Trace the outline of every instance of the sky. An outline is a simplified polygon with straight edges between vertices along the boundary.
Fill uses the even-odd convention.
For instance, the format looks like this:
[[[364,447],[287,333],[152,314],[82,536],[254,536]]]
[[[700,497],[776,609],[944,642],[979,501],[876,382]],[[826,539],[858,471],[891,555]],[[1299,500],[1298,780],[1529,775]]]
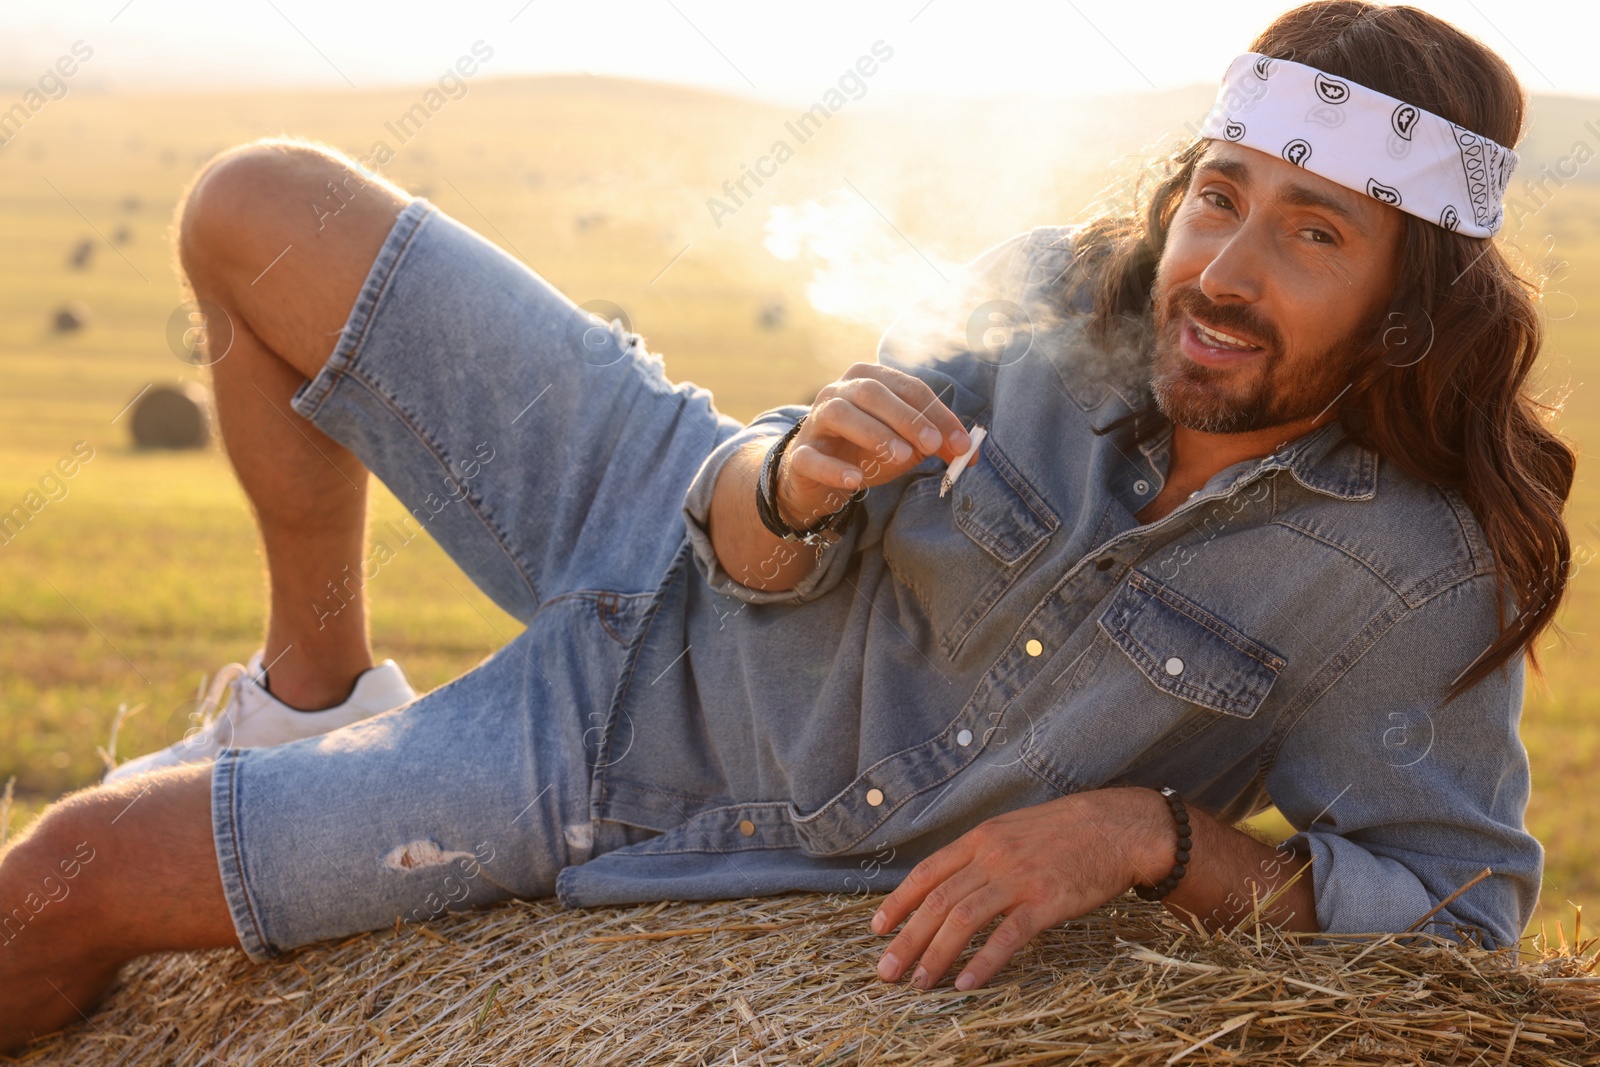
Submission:
[[[512,74],[589,72],[697,85],[791,105],[810,105],[879,40],[893,53],[872,80],[876,101],[921,94],[1090,96],[1214,82],[1261,27],[1292,4],[1246,0],[1169,2],[1165,0],[809,0],[802,4],[740,0],[453,0],[447,3],[355,3],[348,0],[5,0],[0,3],[0,86],[24,87],[81,39],[94,50],[74,90],[255,84],[362,88],[433,81],[477,40],[494,51],[483,73]],[[1567,0],[1425,0],[1418,5],[1480,38],[1508,60],[1531,92],[1600,97],[1600,65],[1592,61],[1600,8]]]

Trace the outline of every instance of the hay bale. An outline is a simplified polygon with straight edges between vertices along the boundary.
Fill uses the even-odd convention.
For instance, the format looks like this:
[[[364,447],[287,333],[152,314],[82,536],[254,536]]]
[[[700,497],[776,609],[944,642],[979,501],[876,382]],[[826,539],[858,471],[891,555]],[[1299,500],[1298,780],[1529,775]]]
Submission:
[[[134,445],[138,448],[185,449],[206,447],[210,440],[209,397],[206,389],[197,383],[190,382],[171,385],[159,385],[148,388],[137,400],[132,408],[130,425]]]
[[[1452,946],[1441,936],[1351,935],[1330,946],[1261,926],[1211,939],[1152,904],[1127,896],[1035,939],[988,988],[962,994],[947,983],[929,992],[878,982],[873,968],[887,941],[866,928],[878,897],[795,895],[770,899],[567,911],[553,901],[522,902],[304,949],[260,968],[225,950],[147,958],[125,969],[119,986],[94,1018],[29,1049],[26,1062],[101,1067],[130,1062],[260,1064],[410,1064],[823,1065],[1076,1063],[1277,1065],[1298,1062],[1350,1065],[1595,1063],[1600,1060],[1600,986],[1584,973],[1596,959],[1547,948],[1520,963],[1510,953]]]
[[[75,243],[69,254],[68,260],[69,264],[73,269],[84,270],[91,264],[95,248],[94,244],[90,239],[84,238]]]
[[[75,300],[57,309],[52,318],[52,330],[57,333],[71,333],[85,328],[89,323],[91,318],[89,308],[81,301]]]
[[[774,331],[782,328],[785,323],[787,315],[786,305],[780,300],[773,299],[765,303],[759,312],[758,321],[761,327],[766,330]]]

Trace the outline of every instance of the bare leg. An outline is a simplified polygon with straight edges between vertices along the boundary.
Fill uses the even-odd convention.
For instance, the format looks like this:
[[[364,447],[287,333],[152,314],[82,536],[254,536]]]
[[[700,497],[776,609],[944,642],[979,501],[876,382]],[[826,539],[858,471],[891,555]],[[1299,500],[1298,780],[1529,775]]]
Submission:
[[[290,395],[322,367],[407,194],[331,153],[306,145],[256,142],[222,154],[202,171],[179,208],[178,257],[196,298],[220,307],[232,325],[232,345],[212,368],[224,445],[257,517],[269,568],[270,610],[265,649],[274,693],[293,706],[311,709],[340,703],[371,660],[359,583],[342,590],[350,604],[320,626],[316,605],[350,568],[359,576],[364,544],[367,471],[356,458],[289,408]],[[73,794],[49,808],[26,834],[0,852],[0,1051],[89,1015],[124,962],[155,951],[239,946],[222,887],[212,836],[209,766],[174,768]]]
[[[232,346],[212,367],[222,438],[240,483],[253,505],[268,566],[270,608],[264,651],[273,694],[292,706],[312,711],[343,702],[360,672],[372,664],[360,577],[364,555],[367,471],[355,456],[292,410],[288,401],[297,388],[320,370],[333,348],[382,243],[409,195],[335,155],[303,144],[258,142],[225,152],[203,170],[180,208],[178,255],[197,300],[220,307],[232,323]],[[213,338],[226,336],[227,323],[210,323]]]
[[[88,1016],[102,997],[122,964],[140,955],[165,950],[239,946],[224,897],[211,833],[209,767],[180,767],[75,794],[54,805],[24,835],[0,853],[0,1031],[0,1051]]]

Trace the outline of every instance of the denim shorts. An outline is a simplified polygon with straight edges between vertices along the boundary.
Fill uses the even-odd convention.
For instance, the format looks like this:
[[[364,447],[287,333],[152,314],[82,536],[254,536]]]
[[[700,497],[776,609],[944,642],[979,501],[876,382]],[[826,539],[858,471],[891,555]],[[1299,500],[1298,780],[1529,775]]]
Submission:
[[[535,271],[419,197],[401,210],[370,270],[328,363],[292,398],[295,410],[359,457],[408,509],[410,518],[371,530],[373,553],[427,530],[480,589],[527,628],[469,672],[399,709],[329,734],[274,747],[225,751],[212,770],[212,829],[227,900],[242,947],[257,962],[301,945],[505,899],[551,896],[560,869],[652,835],[652,831],[591,818],[590,780],[612,698],[626,665],[626,652],[685,537],[684,492],[707,456],[742,425],[717,411],[707,389],[666,379],[663,364],[622,321],[582,310]]]

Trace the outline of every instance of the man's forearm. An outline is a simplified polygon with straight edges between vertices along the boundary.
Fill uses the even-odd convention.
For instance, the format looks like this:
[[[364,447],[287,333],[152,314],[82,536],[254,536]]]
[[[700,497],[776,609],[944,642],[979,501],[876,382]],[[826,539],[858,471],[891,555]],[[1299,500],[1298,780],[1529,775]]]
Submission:
[[[1275,847],[1218,820],[1189,803],[1192,846],[1186,872],[1164,903],[1199,917],[1208,930],[1229,929],[1250,912],[1256,899],[1265,900],[1309,862],[1309,858],[1281,846]],[[1307,871],[1269,907],[1263,910],[1263,922],[1288,930],[1313,932],[1318,930],[1311,871]],[[1164,799],[1154,790],[1144,790],[1152,807],[1161,809],[1151,816],[1162,829],[1150,848],[1145,885],[1165,878],[1173,863],[1176,833]]]
[[[733,454],[721,469],[714,487],[709,519],[709,534],[719,562],[734,580],[754,590],[781,591],[793,588],[818,565],[817,551],[806,545],[789,542],[769,531],[761,522],[755,507],[756,486],[765,453],[778,435],[749,443]]]

